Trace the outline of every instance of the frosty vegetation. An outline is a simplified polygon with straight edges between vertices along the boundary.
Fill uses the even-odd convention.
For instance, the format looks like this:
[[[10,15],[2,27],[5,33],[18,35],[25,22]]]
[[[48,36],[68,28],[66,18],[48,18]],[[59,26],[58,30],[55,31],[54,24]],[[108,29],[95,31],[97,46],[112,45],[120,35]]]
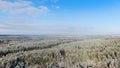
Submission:
[[[68,36],[50,37],[32,36],[33,37],[25,36],[27,37],[21,36],[6,36],[8,37],[1,36],[0,39],[0,68],[120,68],[120,37],[101,36],[95,37],[96,36],[88,37],[72,36]]]

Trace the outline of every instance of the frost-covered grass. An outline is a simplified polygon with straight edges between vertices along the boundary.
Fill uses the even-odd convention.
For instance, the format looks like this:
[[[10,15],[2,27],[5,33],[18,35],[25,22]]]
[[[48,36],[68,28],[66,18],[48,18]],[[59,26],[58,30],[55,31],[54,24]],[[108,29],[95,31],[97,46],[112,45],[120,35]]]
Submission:
[[[39,68],[37,67],[44,68],[50,68],[48,67],[56,68],[54,67],[62,68],[60,67],[69,68],[81,68],[79,67],[88,68],[120,68],[120,38],[118,37],[92,37],[88,38],[72,37],[63,37],[59,38],[50,38],[48,39],[46,38],[42,40],[35,40],[35,39],[31,41],[12,41],[8,44],[0,44],[1,45],[0,50],[0,68],[4,67],[7,68],[15,68],[13,67],[20,68]],[[5,55],[3,54],[6,53]],[[11,44],[13,45],[10,45]],[[16,51],[17,50],[19,51]],[[7,53],[8,52],[10,53]]]

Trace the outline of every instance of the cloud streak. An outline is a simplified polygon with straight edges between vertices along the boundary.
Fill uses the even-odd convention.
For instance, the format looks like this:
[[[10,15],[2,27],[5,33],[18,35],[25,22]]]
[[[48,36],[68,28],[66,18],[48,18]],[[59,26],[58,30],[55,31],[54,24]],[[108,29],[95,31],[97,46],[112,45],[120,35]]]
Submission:
[[[60,35],[64,34],[65,36],[65,34],[69,35],[74,34],[82,34],[86,31],[89,31],[93,28],[85,26],[71,25],[56,23],[57,24],[53,23],[38,23],[40,24],[36,23],[30,23],[32,22],[24,23],[26,22],[21,23],[17,23],[13,22],[11,23],[7,22],[3,23],[1,21],[0,26],[1,24],[0,28],[0,32],[2,33],[9,34],[33,34],[34,35],[39,34],[37,35],[42,34],[55,34]]]
[[[41,15],[45,14],[50,10],[45,6],[41,5],[37,7],[35,7],[33,2],[31,1],[25,1],[21,0],[20,2],[20,0],[13,2],[8,1],[0,0],[0,11],[7,13],[14,14],[19,14],[32,15]]]

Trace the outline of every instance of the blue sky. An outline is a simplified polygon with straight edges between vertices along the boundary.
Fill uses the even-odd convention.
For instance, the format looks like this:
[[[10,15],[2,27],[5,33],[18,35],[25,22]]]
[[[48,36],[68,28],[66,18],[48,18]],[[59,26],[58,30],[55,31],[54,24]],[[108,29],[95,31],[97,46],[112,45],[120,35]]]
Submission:
[[[120,0],[0,0],[0,34],[47,34],[68,35],[105,35],[120,34],[120,18]]]

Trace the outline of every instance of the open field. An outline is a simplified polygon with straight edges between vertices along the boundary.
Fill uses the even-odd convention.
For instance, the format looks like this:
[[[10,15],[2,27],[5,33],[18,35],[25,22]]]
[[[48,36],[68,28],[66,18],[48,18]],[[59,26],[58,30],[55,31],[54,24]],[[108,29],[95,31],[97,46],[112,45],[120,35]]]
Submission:
[[[120,37],[116,36],[90,36],[86,37],[74,36],[50,36],[52,37],[46,36],[7,36],[0,36],[0,68],[120,68]]]

